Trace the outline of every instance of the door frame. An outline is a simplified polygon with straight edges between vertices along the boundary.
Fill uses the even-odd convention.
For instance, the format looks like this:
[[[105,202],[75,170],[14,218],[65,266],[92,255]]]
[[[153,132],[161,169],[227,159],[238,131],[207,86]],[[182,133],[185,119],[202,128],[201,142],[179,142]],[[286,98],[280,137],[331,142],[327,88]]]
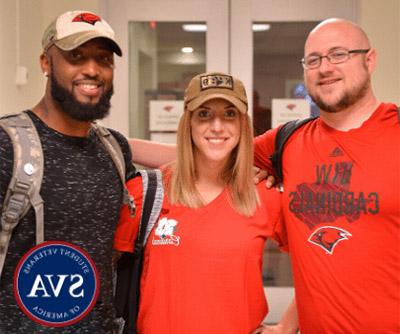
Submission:
[[[116,66],[114,77],[114,96],[112,100],[112,108],[110,116],[104,121],[105,125],[117,130],[125,135],[129,135],[129,95],[132,89],[129,85],[129,44],[128,23],[132,21],[138,22],[149,21],[178,22],[203,22],[207,23],[206,44],[206,70],[229,72],[229,0],[170,0],[166,1],[160,0],[118,0],[118,5],[113,1],[102,0],[100,4],[100,11],[114,29],[118,41],[123,51],[123,57],[116,57],[115,62]]]
[[[252,22],[290,22],[313,21],[321,21],[327,18],[334,17],[338,17],[351,20],[357,23],[360,4],[358,0],[249,0],[231,0],[230,31],[230,72],[242,80],[248,93],[249,103],[249,111],[253,110],[252,105],[253,96],[249,93],[253,91],[253,41]]]

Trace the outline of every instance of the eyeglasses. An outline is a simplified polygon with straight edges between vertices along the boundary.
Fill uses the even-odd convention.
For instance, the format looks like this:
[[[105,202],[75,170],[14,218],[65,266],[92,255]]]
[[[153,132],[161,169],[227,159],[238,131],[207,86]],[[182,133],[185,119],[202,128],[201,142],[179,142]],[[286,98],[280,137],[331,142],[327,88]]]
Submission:
[[[304,69],[314,69],[318,68],[321,64],[322,58],[326,58],[332,64],[337,64],[346,62],[350,58],[350,54],[365,54],[371,49],[358,49],[352,50],[340,49],[336,49],[331,51],[325,56],[317,55],[311,55],[303,58],[300,62],[303,66]]]

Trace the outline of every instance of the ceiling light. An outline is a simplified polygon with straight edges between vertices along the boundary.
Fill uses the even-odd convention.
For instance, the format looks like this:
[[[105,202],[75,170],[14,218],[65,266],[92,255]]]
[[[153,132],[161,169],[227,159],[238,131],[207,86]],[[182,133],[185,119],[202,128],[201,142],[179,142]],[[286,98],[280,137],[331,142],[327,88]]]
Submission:
[[[194,51],[192,47],[183,47],[181,50],[182,53],[193,53],[193,51]]]
[[[205,24],[183,24],[182,27],[184,31],[191,32],[206,32],[207,30],[207,25]],[[252,26],[252,30],[255,32],[266,31],[270,30],[271,26],[270,24],[253,24]]]
[[[184,31],[191,32],[203,32],[207,31],[207,25],[205,24],[183,24],[182,27]]]
[[[271,28],[271,25],[269,24],[253,24],[252,27],[252,29],[254,32],[267,31]]]

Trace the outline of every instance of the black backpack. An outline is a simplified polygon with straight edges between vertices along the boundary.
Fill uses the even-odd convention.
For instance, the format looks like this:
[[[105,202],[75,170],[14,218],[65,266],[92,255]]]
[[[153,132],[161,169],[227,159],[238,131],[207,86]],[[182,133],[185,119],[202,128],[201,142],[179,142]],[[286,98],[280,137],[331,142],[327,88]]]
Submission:
[[[119,327],[119,333],[128,334],[137,334],[136,324],[139,308],[140,285],[144,253],[144,249],[149,235],[155,223],[158,219],[161,210],[164,194],[162,180],[162,175],[160,170],[139,170],[138,173],[142,176],[143,190],[143,203],[138,235],[135,241],[133,253],[123,253],[117,264],[115,297],[116,321]]]

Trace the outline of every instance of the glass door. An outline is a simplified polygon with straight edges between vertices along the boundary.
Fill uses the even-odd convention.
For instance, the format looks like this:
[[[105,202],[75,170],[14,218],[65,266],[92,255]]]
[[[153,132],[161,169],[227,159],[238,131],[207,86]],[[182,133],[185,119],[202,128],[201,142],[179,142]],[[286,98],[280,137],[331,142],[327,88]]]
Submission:
[[[108,125],[132,137],[150,139],[173,143],[178,120],[183,106],[182,101],[184,89],[188,82],[194,75],[210,70],[229,71],[229,53],[229,0],[223,0],[190,0],[186,1],[172,0],[167,1],[151,0],[144,1],[136,0],[119,0],[117,5],[111,1],[104,1],[103,10],[105,16],[114,28],[124,53],[123,57],[116,60],[112,116],[108,120]]]

